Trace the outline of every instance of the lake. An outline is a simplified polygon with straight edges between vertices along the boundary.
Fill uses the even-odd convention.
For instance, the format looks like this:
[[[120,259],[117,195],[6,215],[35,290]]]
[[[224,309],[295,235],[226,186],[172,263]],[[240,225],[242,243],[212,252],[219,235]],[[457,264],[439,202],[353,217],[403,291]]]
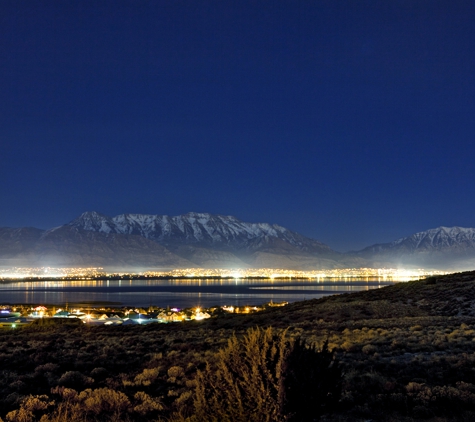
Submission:
[[[323,297],[328,295],[354,292],[372,289],[394,284],[394,282],[376,278],[363,279],[335,280],[324,279],[300,280],[205,279],[133,280],[93,281],[89,280],[67,281],[50,280],[31,282],[13,282],[0,284],[0,304],[52,304],[56,305],[75,304],[109,304],[116,306],[128,306],[147,307],[151,305],[162,307],[176,307],[180,308],[195,307],[260,305],[269,302],[291,302]]]

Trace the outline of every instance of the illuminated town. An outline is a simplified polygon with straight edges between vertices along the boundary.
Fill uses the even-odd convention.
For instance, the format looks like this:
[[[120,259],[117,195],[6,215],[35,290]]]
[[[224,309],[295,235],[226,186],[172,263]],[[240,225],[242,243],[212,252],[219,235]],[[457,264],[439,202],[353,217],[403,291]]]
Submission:
[[[55,322],[81,323],[91,325],[115,326],[120,325],[144,325],[154,323],[173,323],[189,321],[199,321],[231,313],[238,314],[248,314],[274,307],[285,306],[288,302],[270,303],[259,306],[223,306],[207,308],[198,307],[194,308],[161,308],[153,306],[146,308],[123,307],[119,308],[111,307],[69,307],[45,306],[17,305],[13,306],[5,305],[0,305],[0,328],[13,329],[33,323],[41,319],[51,319]]]
[[[131,282],[135,279],[161,279],[159,278],[182,280],[193,278],[200,279],[222,278],[233,279],[274,279],[283,281],[295,279],[326,280],[332,281],[358,279],[358,280],[375,279],[389,281],[407,281],[445,273],[420,269],[410,270],[387,268],[353,268],[307,271],[300,271],[270,268],[250,269],[207,269],[197,268],[175,269],[170,271],[122,272],[107,272],[98,267],[82,268],[65,268],[43,267],[36,268],[19,267],[0,270],[0,281],[7,283],[11,281],[38,281],[63,280],[72,282],[85,280],[126,279]],[[258,306],[222,306],[205,309],[200,307],[183,309],[173,308],[159,308],[152,305],[148,308],[120,307],[77,307],[42,305],[0,305],[0,328],[14,328],[31,323],[41,318],[60,318],[91,325],[122,325],[198,321],[230,313],[249,313],[261,311],[270,307],[287,305],[287,302],[275,303],[271,302]]]
[[[128,272],[108,272],[99,267],[82,268],[26,267],[17,267],[0,270],[0,280],[6,280],[13,279],[17,280],[34,278],[39,279],[93,279],[118,277],[123,278],[135,278],[139,277],[146,278],[208,278],[212,277],[231,278],[302,279],[338,279],[378,277],[385,280],[404,281],[422,278],[429,276],[446,274],[446,272],[421,269],[367,268],[356,268],[334,269],[304,271],[268,268],[252,269],[213,269],[191,268],[162,271]]]
[[[47,282],[58,280],[77,282],[108,279],[126,279],[133,283],[133,279],[174,279],[178,282],[193,279],[262,279],[286,281],[301,279],[336,281],[341,280],[366,280],[375,279],[393,282],[413,280],[446,273],[438,271],[427,271],[423,269],[411,270],[384,268],[380,269],[368,268],[358,268],[306,271],[264,268],[260,269],[205,269],[199,268],[177,269],[169,271],[150,271],[134,273],[108,272],[99,267],[81,268],[64,268],[42,267],[36,268],[18,267],[0,270],[0,281],[4,283],[13,282],[43,281]],[[83,307],[66,305],[61,307],[49,305],[0,305],[0,328],[15,328],[42,319],[64,320],[91,325],[106,325],[104,326],[159,323],[170,323],[190,321],[198,321],[231,313],[253,313],[277,306],[285,306],[287,302],[275,303],[271,302],[258,306],[218,306],[210,308],[199,307],[182,309],[151,306],[147,308],[123,307]]]

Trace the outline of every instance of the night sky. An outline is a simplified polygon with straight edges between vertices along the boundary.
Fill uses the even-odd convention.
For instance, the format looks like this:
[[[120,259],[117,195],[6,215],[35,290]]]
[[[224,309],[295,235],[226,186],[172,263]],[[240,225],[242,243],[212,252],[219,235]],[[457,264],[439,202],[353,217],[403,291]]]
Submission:
[[[85,0],[69,1],[1,0],[0,9],[0,226],[51,228],[68,222],[85,211],[97,211],[110,216],[127,213],[179,215],[190,211],[232,215],[244,221],[276,223],[323,242],[340,251],[358,249],[440,226],[475,227],[475,2],[450,0],[329,1],[197,1]]]

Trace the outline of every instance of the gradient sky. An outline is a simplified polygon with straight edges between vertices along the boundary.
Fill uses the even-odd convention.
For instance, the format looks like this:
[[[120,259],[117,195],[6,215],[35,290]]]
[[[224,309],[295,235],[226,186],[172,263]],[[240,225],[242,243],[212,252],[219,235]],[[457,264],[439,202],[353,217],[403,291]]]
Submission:
[[[438,0],[206,1],[76,0],[67,1],[1,0],[0,9],[0,226],[50,228],[70,221],[85,211],[96,211],[112,216],[123,213],[137,213],[177,215],[191,211],[233,215],[245,221],[276,223],[319,240],[340,251],[358,249],[443,225],[475,228],[475,5],[474,1]]]

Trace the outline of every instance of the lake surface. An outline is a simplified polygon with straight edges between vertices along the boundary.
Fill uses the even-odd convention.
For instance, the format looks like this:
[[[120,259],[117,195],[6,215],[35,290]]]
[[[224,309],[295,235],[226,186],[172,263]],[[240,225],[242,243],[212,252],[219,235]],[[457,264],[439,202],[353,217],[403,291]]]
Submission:
[[[188,307],[234,306],[257,305],[269,302],[291,302],[312,299],[334,294],[348,293],[372,289],[394,284],[395,282],[374,278],[361,280],[294,280],[290,281],[280,280],[265,280],[231,279],[227,280],[195,279],[186,280],[178,279],[162,280],[62,281],[15,282],[0,284],[0,304],[53,304],[57,305],[74,304],[110,304],[116,306],[150,306],[187,308]]]

